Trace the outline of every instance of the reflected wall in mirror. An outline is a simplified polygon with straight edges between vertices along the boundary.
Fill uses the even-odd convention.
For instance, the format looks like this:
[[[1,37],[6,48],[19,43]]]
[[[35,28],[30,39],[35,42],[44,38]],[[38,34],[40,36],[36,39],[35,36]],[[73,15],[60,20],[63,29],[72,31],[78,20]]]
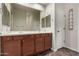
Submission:
[[[10,31],[10,13],[7,7],[8,6],[3,3],[2,6],[2,28],[3,32],[7,32]]]
[[[2,4],[2,13],[3,11],[2,20],[2,24],[8,26],[10,26],[10,14],[5,4]]]

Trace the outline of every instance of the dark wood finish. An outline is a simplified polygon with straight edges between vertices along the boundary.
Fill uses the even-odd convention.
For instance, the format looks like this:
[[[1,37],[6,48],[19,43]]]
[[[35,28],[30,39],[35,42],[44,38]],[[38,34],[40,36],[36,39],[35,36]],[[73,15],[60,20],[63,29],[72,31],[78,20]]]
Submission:
[[[23,40],[23,36],[21,35],[17,36],[13,36],[13,40]]]
[[[23,55],[29,55],[34,54],[34,42],[33,35],[26,35],[25,37],[24,35],[23,44]]]
[[[45,34],[45,50],[52,48],[52,34]]]
[[[2,36],[2,41],[5,41],[12,40],[12,37],[10,36],[4,36],[3,38]]]
[[[0,37],[0,54],[1,52],[1,35]],[[1,57],[1,53],[0,55]]]
[[[1,43],[2,47],[2,53],[5,53],[2,55],[9,56],[16,56],[25,55],[23,56],[30,55],[37,54],[49,49],[52,47],[52,34],[48,33],[44,33],[46,34],[38,34],[28,35],[24,35],[10,36],[2,36],[2,40],[1,38],[2,44]]]
[[[22,49],[23,45],[22,39],[23,40],[24,39],[22,35],[16,35],[18,36],[13,36],[13,40],[19,40],[20,42],[20,54],[18,55],[23,55]]]
[[[40,34],[38,35],[36,35],[35,40],[35,47],[36,49],[35,48],[36,53],[38,53],[44,51],[44,40],[41,36]]]
[[[3,53],[2,51],[3,55],[8,56],[20,56],[21,52],[21,49],[20,40],[13,40],[11,36],[6,36],[2,37],[2,49]]]

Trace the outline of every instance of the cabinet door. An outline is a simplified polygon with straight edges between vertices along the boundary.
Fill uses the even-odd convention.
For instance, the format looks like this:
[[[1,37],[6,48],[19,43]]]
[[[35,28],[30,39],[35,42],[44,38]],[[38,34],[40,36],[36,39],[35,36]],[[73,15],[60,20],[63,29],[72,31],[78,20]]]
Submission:
[[[1,52],[1,35],[0,37],[0,54]],[[1,57],[1,53],[0,55]]]
[[[45,50],[50,49],[52,46],[52,35],[50,34],[45,34]]]
[[[13,40],[12,37],[6,36],[4,37],[2,37],[2,49],[3,55],[8,56],[17,56],[21,55],[21,49],[20,40]]]
[[[28,36],[24,36],[23,43],[23,55],[30,55],[34,54],[34,42],[33,35],[26,35]]]
[[[41,33],[40,35],[36,35],[35,41],[36,53],[44,51],[44,40],[41,36]]]

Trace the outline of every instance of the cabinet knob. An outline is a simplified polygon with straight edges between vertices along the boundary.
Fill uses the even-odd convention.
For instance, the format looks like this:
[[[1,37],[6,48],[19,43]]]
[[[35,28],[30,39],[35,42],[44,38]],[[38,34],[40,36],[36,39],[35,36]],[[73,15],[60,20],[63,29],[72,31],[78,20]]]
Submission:
[[[33,34],[31,37],[33,38]]]
[[[6,39],[9,40],[10,40],[10,38]]]
[[[6,53],[2,53],[2,55],[9,55],[9,53],[5,52]]]
[[[24,43],[24,40],[23,41]]]

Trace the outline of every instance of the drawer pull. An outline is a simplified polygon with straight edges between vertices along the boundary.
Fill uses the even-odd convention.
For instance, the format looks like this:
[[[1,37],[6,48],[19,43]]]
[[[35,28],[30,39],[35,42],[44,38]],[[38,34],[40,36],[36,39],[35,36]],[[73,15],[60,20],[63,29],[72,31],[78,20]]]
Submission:
[[[20,40],[24,38],[22,37],[14,37],[13,39],[16,40]]]
[[[24,40],[23,41],[24,43]]]
[[[33,38],[35,36],[32,35],[31,37]]]
[[[10,38],[6,39],[9,40],[10,40]]]

